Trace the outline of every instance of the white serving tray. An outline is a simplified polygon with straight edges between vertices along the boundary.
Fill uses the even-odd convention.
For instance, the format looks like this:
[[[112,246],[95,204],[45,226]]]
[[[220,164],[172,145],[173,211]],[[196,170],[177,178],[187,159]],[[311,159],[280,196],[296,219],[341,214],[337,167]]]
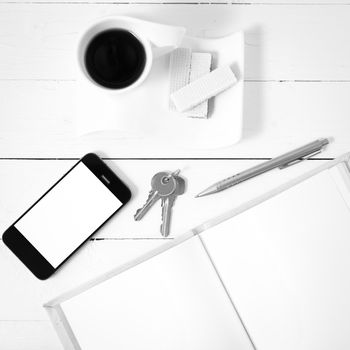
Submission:
[[[128,138],[141,137],[160,146],[165,142],[170,146],[185,148],[196,148],[207,149],[225,147],[236,143],[240,140],[242,132],[243,105],[244,63],[244,35],[242,31],[224,37],[211,39],[205,38],[185,37],[181,46],[191,48],[196,52],[211,52],[213,56],[213,68],[229,64],[238,78],[238,82],[235,86],[216,97],[210,104],[210,119],[198,119],[185,117],[169,110],[169,55],[162,56],[155,61],[149,76],[141,86],[127,93],[115,95],[103,92],[98,92],[82,80],[78,80],[77,101],[77,131],[79,135],[84,135],[89,133],[116,130],[119,137]]]

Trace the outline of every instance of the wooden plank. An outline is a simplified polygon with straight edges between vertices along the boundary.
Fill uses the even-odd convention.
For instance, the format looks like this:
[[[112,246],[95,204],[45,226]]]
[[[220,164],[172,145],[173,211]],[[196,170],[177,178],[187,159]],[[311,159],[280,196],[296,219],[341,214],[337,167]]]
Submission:
[[[98,240],[90,241],[85,245],[51,278],[46,281],[37,280],[5,246],[0,239],[0,273],[2,284],[0,303],[0,320],[46,320],[48,316],[42,307],[44,303],[67,290],[122,264],[166,242],[161,237],[159,232],[160,220],[160,205],[149,212],[145,218],[139,222],[137,231],[132,215],[137,207],[144,201],[148,191],[150,174],[158,170],[180,168],[187,181],[187,191],[181,198],[179,197],[173,211],[172,233],[170,238],[179,235],[188,229],[243,203],[292,178],[314,168],[326,161],[308,161],[281,171],[276,170],[216,195],[195,199],[194,194],[215,181],[258,163],[258,161],[211,160],[203,161],[174,160],[140,161],[122,160],[118,161],[107,161],[110,166],[132,184],[133,198],[128,208],[120,213],[95,236]],[[0,233],[68,168],[72,165],[75,161],[39,161],[0,161],[0,194]],[[23,286],[27,287],[23,294]]]
[[[42,321],[8,321],[0,320],[0,335],[1,349],[8,350],[17,350],[21,349],[32,350],[44,349],[53,350],[63,350],[62,346],[51,324],[48,320]]]
[[[219,36],[242,29],[246,31],[246,79],[254,80],[350,80],[350,48],[347,44],[347,34],[349,27],[350,6],[345,5],[307,6],[293,5],[278,6],[272,5],[257,6],[237,5],[162,5],[76,4],[0,4],[0,30],[2,34],[0,40],[2,55],[0,66],[0,78],[5,79],[74,79],[76,75],[75,54],[76,41],[78,32],[84,29],[88,22],[101,16],[126,14],[161,22],[187,26],[189,34],[215,36]]]
[[[140,223],[138,233],[133,228],[134,223],[131,213],[144,199],[149,186],[149,173],[155,170],[180,168],[187,181],[187,192],[177,202],[173,212],[173,227],[178,228],[173,231],[172,238],[185,230],[225,211],[229,208],[235,207],[325,162],[326,161],[308,161],[281,171],[276,170],[216,195],[195,199],[194,194],[213,182],[258,163],[258,161],[211,160],[203,161],[174,160],[140,161],[120,160],[107,163],[125,179],[129,178],[133,184],[134,199],[130,202],[129,209],[119,214],[103,229],[96,236],[98,240],[90,241],[85,245],[52,277],[46,281],[37,280],[0,241],[0,274],[2,282],[0,304],[0,320],[46,320],[48,316],[42,308],[42,304],[71,288],[122,264],[164,243],[159,234],[160,216],[160,207],[151,211]],[[0,212],[1,232],[75,161],[41,161],[29,160],[27,161],[0,161],[0,194]],[[144,234],[143,228],[149,232]],[[25,294],[22,290],[25,285]]]
[[[41,281],[35,278],[0,241],[0,273],[1,279],[0,320],[14,320],[9,329],[8,323],[0,323],[0,338],[3,344],[10,344],[18,326],[21,342],[28,338],[28,350],[32,344],[50,344],[49,332],[45,332],[45,337],[36,337],[37,329],[31,330],[32,338],[26,335],[26,323],[18,321],[29,320],[47,321],[48,317],[41,305],[67,290],[122,264],[164,243],[159,237],[160,208],[150,212],[140,227],[155,227],[155,235],[143,235],[141,229],[136,235],[133,231],[119,230],[123,224],[133,227],[133,217],[128,214],[125,222],[121,214],[97,236],[99,240],[90,241],[71,258],[69,262],[47,281]],[[222,212],[227,206],[234,207],[310,169],[314,168],[326,161],[308,161],[281,171],[276,170],[214,196],[194,200],[193,194],[214,181],[258,163],[258,161],[212,160],[158,160],[154,161],[140,160],[120,160],[107,163],[132,185],[134,197],[130,204],[130,212],[139,205],[139,201],[144,199],[146,186],[148,190],[149,174],[155,170],[180,168],[188,183],[186,194],[177,200],[177,205],[174,209],[173,225],[179,227],[184,223],[199,223]],[[0,165],[0,194],[0,215],[1,231],[53,182],[72,165],[75,161],[59,160],[47,160],[7,161],[1,160]],[[42,348],[55,349],[54,345]]]
[[[186,193],[178,198],[174,207],[170,238],[181,234],[209,219],[237,206],[261,193],[280,184],[310,168],[315,167],[319,161],[311,161],[288,168],[282,171],[275,170],[228,190],[212,196],[195,199],[194,196],[211,184],[261,162],[257,160],[180,160],[110,160],[106,162],[130,187],[133,195],[129,204],[103,227],[94,237],[98,239],[139,240],[162,239],[159,230],[161,219],[161,210],[160,203],[156,204],[143,220],[135,223],[133,216],[137,209],[143,205],[150,189],[150,180],[155,173],[162,170],[173,170],[180,169],[182,175],[187,181]],[[43,193],[77,161],[63,161],[45,160],[39,161],[0,161],[0,194],[0,232],[2,232],[10,225]],[[192,210],[194,205],[196,209]]]
[[[333,136],[336,141],[319,157],[333,157],[350,150],[350,141],[348,134],[350,127],[350,106],[348,102],[350,91],[350,83],[344,82],[340,83],[332,82],[322,83],[288,82],[284,83],[270,82],[247,82],[245,87],[244,122],[243,138],[241,142],[229,148],[213,150],[193,150],[173,148],[165,144],[151,144],[138,139],[125,139],[120,135],[108,133],[77,138],[75,134],[75,82],[27,81],[0,81],[0,94],[1,98],[0,109],[0,157],[73,157],[78,158],[90,151],[100,151],[107,157],[219,157],[270,157],[308,142],[315,138]]]

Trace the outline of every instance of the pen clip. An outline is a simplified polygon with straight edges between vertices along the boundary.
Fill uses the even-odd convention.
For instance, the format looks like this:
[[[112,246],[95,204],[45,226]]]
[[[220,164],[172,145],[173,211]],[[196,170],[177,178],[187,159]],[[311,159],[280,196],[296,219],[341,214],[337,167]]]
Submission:
[[[279,169],[284,169],[288,167],[298,163],[305,160],[309,159],[314,156],[320,153],[321,153],[322,149],[320,149],[306,156],[292,161],[283,165],[279,166]]]

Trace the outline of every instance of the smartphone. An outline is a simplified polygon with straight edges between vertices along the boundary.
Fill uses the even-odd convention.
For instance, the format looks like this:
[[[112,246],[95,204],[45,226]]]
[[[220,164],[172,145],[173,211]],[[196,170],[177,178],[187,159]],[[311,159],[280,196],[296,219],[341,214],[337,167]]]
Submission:
[[[90,153],[85,156],[75,165],[3,233],[3,242],[24,264],[38,279],[47,279],[89,238],[109,219],[131,199],[131,193],[129,189],[103,161],[96,154]]]

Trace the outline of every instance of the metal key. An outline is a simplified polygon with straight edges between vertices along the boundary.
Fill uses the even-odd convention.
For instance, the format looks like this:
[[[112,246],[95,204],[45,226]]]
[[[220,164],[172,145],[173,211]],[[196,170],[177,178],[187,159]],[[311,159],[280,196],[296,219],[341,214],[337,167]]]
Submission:
[[[137,221],[141,220],[151,207],[160,199],[168,196],[175,191],[177,184],[176,177],[175,179],[176,173],[164,172],[159,172],[152,177],[151,184],[152,188],[150,192],[146,202],[143,207],[137,210],[133,218]]]
[[[176,190],[169,195],[165,197],[162,197],[161,201],[162,205],[162,223],[160,229],[161,233],[163,237],[168,237],[170,232],[170,228],[172,212],[172,209],[177,196],[183,194],[185,191],[185,183],[184,179],[178,176],[174,176],[175,179],[177,183]]]

